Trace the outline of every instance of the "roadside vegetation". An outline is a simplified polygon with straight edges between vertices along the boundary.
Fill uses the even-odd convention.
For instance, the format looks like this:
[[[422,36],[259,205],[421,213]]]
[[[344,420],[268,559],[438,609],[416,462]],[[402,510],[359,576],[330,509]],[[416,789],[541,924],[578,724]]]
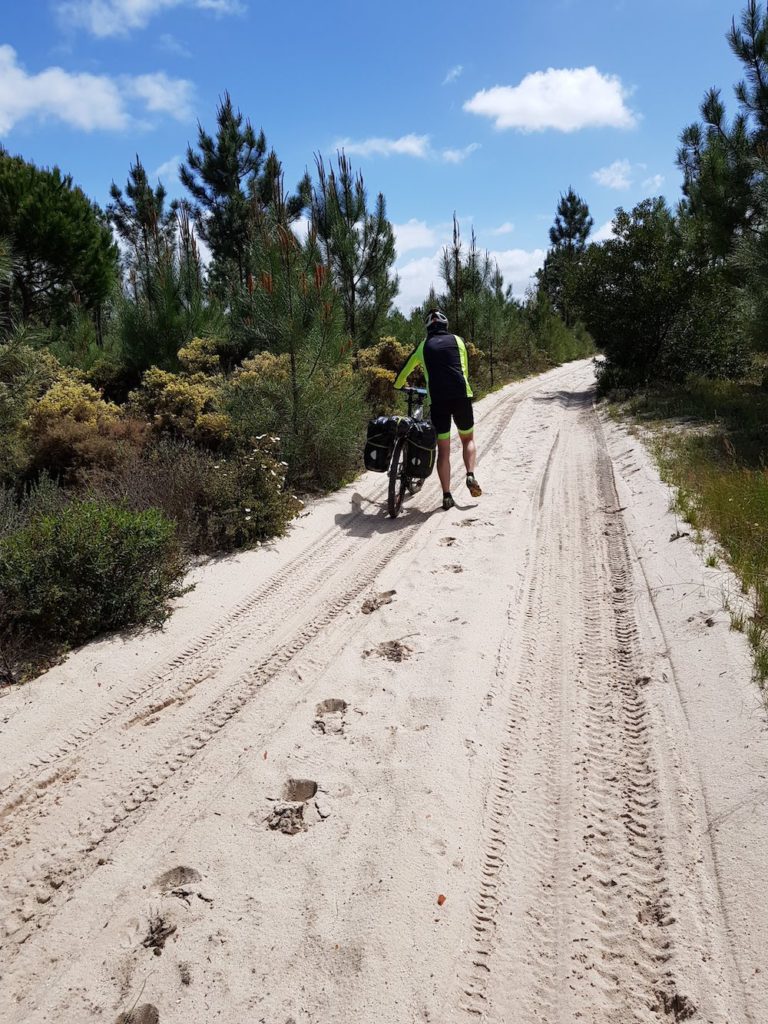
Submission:
[[[298,496],[337,487],[359,472],[367,417],[393,407],[392,381],[411,349],[422,338],[424,306],[405,316],[396,310],[395,238],[381,193],[373,199],[343,153],[331,165],[322,160],[290,190],[275,152],[225,95],[212,133],[201,127],[178,171],[185,198],[170,202],[162,184],[151,181],[138,155],[123,184],[112,183],[106,209],[99,207],[61,170],[41,168],[0,148],[0,683],[20,682],[73,646],[109,631],[163,622],[191,558],[251,547],[283,533],[303,504]],[[444,291],[424,299],[447,308],[454,328],[466,338],[473,378],[480,395],[510,380],[592,352],[592,341],[580,323],[564,320],[541,290],[520,303],[472,236],[466,244],[456,224],[442,264]]]
[[[598,366],[599,389],[622,410],[654,429],[661,466],[668,480],[678,488],[678,508],[695,529],[712,531],[752,603],[752,614],[734,613],[734,626],[747,632],[755,653],[756,675],[763,685],[768,676],[768,358],[768,5],[751,0],[727,33],[727,43],[742,66],[744,78],[734,86],[735,101],[728,104],[717,87],[710,90],[702,101],[698,120],[682,130],[677,160],[683,176],[682,198],[674,210],[661,198],[646,199],[630,211],[616,210],[611,239],[575,248],[552,247],[540,281],[557,313],[583,321],[605,358]]]
[[[756,677],[763,688],[768,682],[768,472],[765,464],[768,391],[755,383],[694,380],[686,390],[644,392],[620,404],[617,409],[652,432],[653,446],[666,480],[676,487],[676,510],[695,532],[708,531],[716,538],[728,562],[738,575],[752,611],[747,616],[741,607],[729,607],[733,627],[747,634],[755,655]]]

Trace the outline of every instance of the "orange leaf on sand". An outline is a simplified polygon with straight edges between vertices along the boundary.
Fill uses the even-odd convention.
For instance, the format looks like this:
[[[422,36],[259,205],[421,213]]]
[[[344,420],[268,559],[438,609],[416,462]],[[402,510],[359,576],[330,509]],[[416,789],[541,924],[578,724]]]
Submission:
[[[440,894],[437,898],[437,904],[442,907],[446,900],[446,896],[442,894]]]

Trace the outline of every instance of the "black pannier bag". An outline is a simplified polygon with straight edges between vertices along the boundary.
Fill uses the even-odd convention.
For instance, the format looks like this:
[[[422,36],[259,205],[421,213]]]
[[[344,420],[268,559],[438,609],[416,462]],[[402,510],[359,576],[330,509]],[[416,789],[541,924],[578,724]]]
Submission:
[[[396,438],[392,422],[392,417],[380,416],[369,421],[367,429],[367,436],[364,451],[364,462],[366,469],[378,472],[386,472],[389,467]]]
[[[411,424],[408,435],[407,457],[405,471],[408,476],[418,479],[426,479],[431,473],[435,465],[437,438],[435,428],[431,421],[426,420],[422,421],[414,420]]]

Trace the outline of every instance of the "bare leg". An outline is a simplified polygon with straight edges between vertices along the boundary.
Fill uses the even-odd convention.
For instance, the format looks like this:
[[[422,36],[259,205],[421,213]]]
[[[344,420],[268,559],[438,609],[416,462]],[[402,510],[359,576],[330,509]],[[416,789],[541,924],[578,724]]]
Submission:
[[[437,464],[437,471],[441,486],[444,494],[450,492],[451,475],[450,454],[450,438],[445,439],[438,439],[437,444],[438,449]]]
[[[463,458],[467,473],[473,473],[476,465],[476,447],[474,439],[474,435],[472,433],[465,435],[460,435],[463,448]]]

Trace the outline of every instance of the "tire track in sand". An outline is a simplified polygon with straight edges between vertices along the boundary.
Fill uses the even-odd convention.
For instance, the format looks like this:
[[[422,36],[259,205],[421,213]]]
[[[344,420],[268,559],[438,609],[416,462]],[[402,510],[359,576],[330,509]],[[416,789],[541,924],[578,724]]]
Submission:
[[[592,1024],[643,1024],[672,1020],[741,1021],[737,983],[705,927],[682,932],[677,925],[678,906],[692,897],[671,891],[669,867],[678,847],[668,833],[676,824],[663,809],[669,798],[657,766],[655,728],[644,693],[648,680],[634,611],[630,562],[612,479],[612,470],[591,405],[591,394],[576,396],[531,504],[532,543],[506,650],[498,662],[508,707],[487,807],[487,822],[464,968],[456,1001],[471,1020],[549,1024],[585,1019]],[[684,914],[688,922],[717,918],[717,908],[701,905]],[[700,968],[702,961],[718,965],[709,978]]]

